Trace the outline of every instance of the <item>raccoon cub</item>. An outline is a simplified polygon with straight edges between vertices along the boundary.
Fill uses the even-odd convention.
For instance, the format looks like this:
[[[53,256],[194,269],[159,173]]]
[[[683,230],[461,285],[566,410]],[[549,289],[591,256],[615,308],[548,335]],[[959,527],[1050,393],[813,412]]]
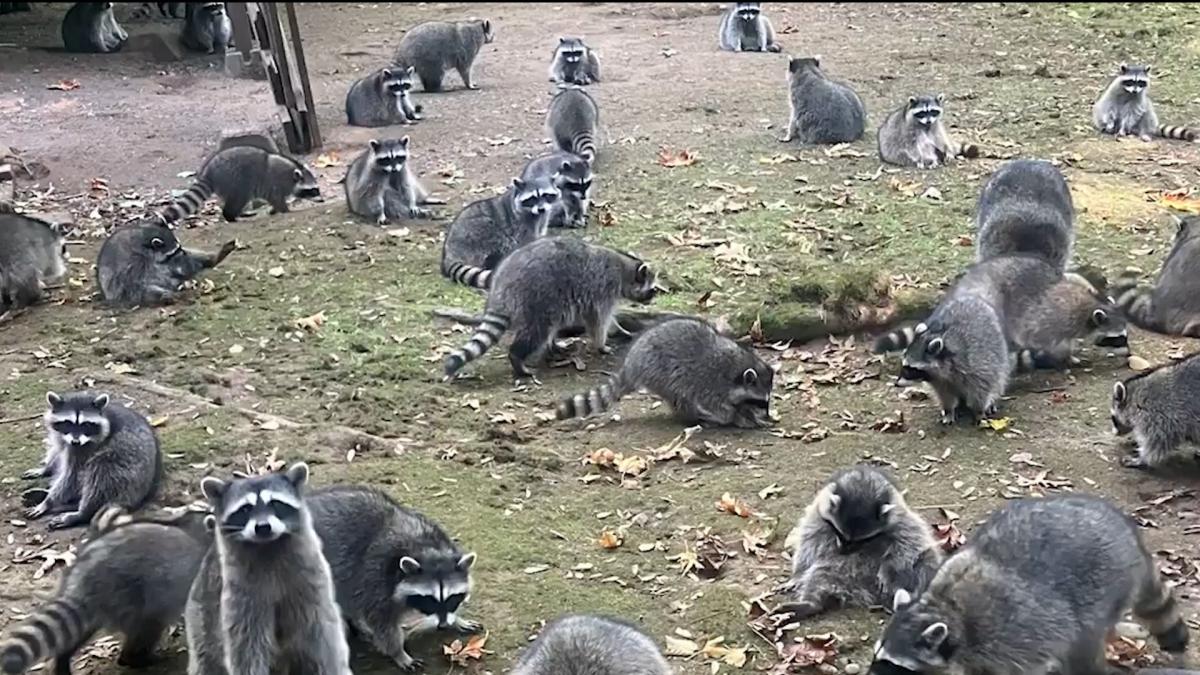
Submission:
[[[886,163],[923,169],[935,168],[956,157],[978,157],[979,149],[974,145],[957,143],[949,137],[942,118],[944,99],[942,94],[909,97],[906,103],[889,115],[877,131],[879,156]]]
[[[680,419],[689,424],[700,423],[712,425],[757,428],[771,424],[769,412],[774,372],[751,348],[718,333],[710,323],[699,319],[676,319],[657,325],[637,337],[626,356],[619,372],[606,383],[592,390],[562,400],[557,407],[557,418],[585,417],[608,410],[626,393],[644,389],[667,401]]]
[[[73,5],[64,16],[61,26],[61,34],[66,51],[82,53],[109,53],[119,50],[128,39],[128,33],[117,23],[113,10],[114,2],[78,2]]]
[[[572,228],[581,228],[586,227],[591,194],[591,189],[594,179],[590,164],[585,159],[568,152],[556,152],[536,157],[528,163],[522,173],[521,180],[528,182],[549,176],[560,192],[560,198],[551,210],[547,227]]]
[[[9,212],[0,212],[0,316],[11,310],[18,310],[36,303],[41,300],[45,287],[59,283],[68,273],[68,263],[64,234],[59,226],[40,219]]]
[[[350,212],[369,218],[382,225],[394,218],[428,218],[432,213],[419,205],[444,204],[444,200],[432,198],[413,174],[409,166],[409,137],[405,136],[399,139],[370,140],[368,149],[359,155],[349,167],[343,184]]]
[[[1129,65],[1122,63],[1117,75],[1095,103],[1093,109],[1093,124],[1102,133],[1120,136],[1136,136],[1147,142],[1154,136],[1191,141],[1196,140],[1198,134],[1195,130],[1178,126],[1160,125],[1153,105],[1148,94],[1148,89],[1151,66]]]
[[[860,139],[865,131],[866,112],[863,103],[857,94],[846,84],[830,80],[821,69],[819,55],[809,58],[793,58],[789,60],[790,113],[787,132],[779,141],[791,142],[794,138],[805,144],[834,144],[851,142]]]
[[[552,58],[549,74],[549,78],[551,82],[581,85],[588,85],[600,81],[600,66],[597,53],[585,44],[582,37],[560,37]]]
[[[585,242],[574,237],[548,237],[533,242],[518,249],[500,263],[487,298],[484,316],[476,332],[461,349],[450,354],[444,361],[445,378],[450,379],[468,363],[479,358],[498,341],[505,331],[514,329],[514,337],[508,354],[515,378],[534,377],[525,362],[542,352],[562,328],[583,324],[595,351],[606,353],[608,333],[618,301],[623,298],[642,303],[649,303],[655,295],[655,275],[648,265],[632,255]]]
[[[594,99],[583,89],[577,85],[560,85],[549,106],[547,116],[547,130],[559,150],[571,153],[583,158],[590,164],[594,163],[596,155],[596,144],[599,115],[598,107]]]
[[[335,597],[333,580],[303,495],[308,476],[307,464],[296,463],[283,472],[226,481],[213,477],[204,478],[200,487],[215,513],[208,522],[216,529],[216,546],[206,553],[189,594],[185,612],[190,675],[264,675],[275,671],[311,675],[350,675],[349,650]]]
[[[493,42],[494,34],[491,22],[485,19],[452,23],[439,21],[423,23],[409,30],[400,41],[393,62],[402,68],[413,67],[426,92],[441,92],[445,71],[452,68],[459,73],[466,89],[478,89],[472,78],[473,63],[483,45]]]
[[[371,487],[339,486],[314,491],[305,499],[334,579],[338,603],[347,623],[406,671],[419,668],[423,665],[404,649],[407,637],[417,631],[452,628],[463,632],[478,632],[482,626],[461,617],[462,605],[469,599],[472,586],[470,572],[477,556],[458,547],[438,524],[421,514],[400,505],[385,494]]]
[[[918,593],[928,585],[942,561],[943,555],[928,523],[908,507],[898,486],[890,476],[870,465],[859,465],[837,472],[818,493],[787,540],[787,546],[793,549],[793,573],[786,586],[794,598],[775,611],[792,613],[796,619],[803,619],[838,607],[866,607],[888,604],[898,589]]]
[[[526,181],[515,177],[507,193],[468,204],[449,226],[444,242],[440,267],[443,276],[458,283],[477,288],[486,289],[490,287],[493,272],[499,263],[514,250],[546,234],[550,216],[560,199],[560,192],[551,176],[543,176]]]
[[[286,155],[271,153],[256,147],[246,146],[234,146],[214,154],[201,168],[193,185],[173,204],[157,215],[164,224],[169,224],[197,213],[208,198],[215,194],[224,200],[222,215],[226,221],[235,222],[252,200],[261,198],[271,204],[272,213],[289,211],[288,198],[304,198],[323,202],[316,177],[310,169],[302,163]]]
[[[1144,329],[1164,334],[1200,338],[1200,216],[1188,216],[1177,220],[1177,228],[1173,245],[1164,262],[1153,289],[1140,288],[1134,283],[1123,283],[1114,292],[1117,301],[1132,323]]]
[[[48,523],[51,530],[87,524],[100,509],[111,503],[135,510],[154,497],[162,477],[162,458],[158,440],[151,426],[143,416],[119,404],[111,403],[108,395],[79,392],[60,395],[50,391],[46,396],[49,407],[44,416],[47,453],[41,467],[23,473],[24,478],[49,477],[51,481],[46,499],[25,514],[31,520],[50,514],[59,514]]]
[[[375,127],[412,123],[421,119],[422,106],[413,104],[409,93],[412,88],[414,68],[410,66],[406,69],[382,68],[354,82],[347,94],[345,105],[349,124],[354,126]]]
[[[108,304],[119,307],[156,306],[174,302],[183,284],[223,261],[236,247],[236,241],[227,242],[217,254],[191,252],[183,248],[170,228],[159,224],[136,224],[118,228],[105,240],[97,259],[97,281],[101,298]]]
[[[896,592],[893,615],[876,646],[871,675],[890,673],[1030,673],[1051,671],[1070,674],[1110,672],[1105,661],[1105,644],[1109,632],[1129,609],[1148,628],[1164,651],[1183,652],[1189,637],[1173,593],[1159,573],[1135,524],[1114,505],[1093,496],[1073,495],[1007,501],[973,532],[968,543],[945,561],[926,590],[913,597],[906,591]]]
[[[519,657],[509,675],[674,675],[675,671],[668,665],[654,641],[634,625],[621,620],[595,615],[566,615],[547,624],[538,637]]]
[[[1027,304],[1010,326],[1010,341],[1023,349],[1018,355],[1018,366],[1023,369],[1047,368],[1052,369],[1064,368],[1079,362],[1072,354],[1076,340],[1090,338],[1095,345],[1115,350],[1119,353],[1128,353],[1128,336],[1125,317],[1112,298],[1101,295],[1089,282],[1075,274],[1068,274],[1038,298]]]
[[[221,2],[186,3],[186,17],[181,39],[183,45],[189,49],[209,54],[224,54],[232,39],[232,23],[226,12],[225,3]]]
[[[719,45],[722,50],[738,52],[743,51],[780,52],[781,48],[775,38],[775,32],[769,20],[761,11],[761,3],[753,2],[736,2],[723,14],[719,29]]]
[[[54,675],[70,675],[73,655],[99,631],[123,633],[124,641],[117,664],[134,668],[147,666],[155,661],[155,648],[164,633],[181,618],[189,590],[212,536],[203,526],[203,514],[191,513],[169,522],[130,519],[103,525],[79,548],[75,561],[67,568],[55,598],[33,611],[29,617],[9,628],[0,643],[0,668],[6,673],[23,673],[41,661],[54,659]]]
[[[1061,271],[1065,270],[1071,259],[1075,236],[1073,223],[1074,211],[1070,190],[1062,173],[1050,163],[1039,160],[1015,160],[1006,163],[994,172],[982,190],[976,210],[977,242],[977,260],[981,261],[1000,256],[1017,254],[1037,256],[1044,259]]]
[[[1179,362],[1166,364],[1116,383],[1112,393],[1111,416],[1114,433],[1120,437],[1132,433],[1138,444],[1135,453],[1122,459],[1122,464],[1129,468],[1152,468],[1165,462],[1179,445],[1186,442],[1200,443],[1200,359],[1196,353]]]

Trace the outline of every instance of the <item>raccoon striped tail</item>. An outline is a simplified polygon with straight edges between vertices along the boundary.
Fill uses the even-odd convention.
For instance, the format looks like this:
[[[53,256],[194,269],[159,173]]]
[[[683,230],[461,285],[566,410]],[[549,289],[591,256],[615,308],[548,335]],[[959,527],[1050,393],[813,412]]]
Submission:
[[[573,154],[580,156],[590,164],[594,162],[596,155],[596,150],[595,141],[592,132],[588,131],[580,131],[572,139],[571,145]]]
[[[907,326],[888,333],[878,338],[873,345],[873,353],[879,353],[901,351],[907,348],[914,340],[917,335],[923,331],[924,324],[918,324],[915,326]]]
[[[479,358],[497,343],[510,324],[510,318],[487,311],[481,318],[479,325],[476,331],[463,347],[447,356],[444,362],[444,370],[447,380],[451,378],[468,363]]]
[[[91,528],[93,532],[97,534],[106,532],[118,526],[131,522],[133,518],[124,507],[116,505],[108,505],[96,514],[91,522]]]
[[[1160,333],[1166,333],[1165,327],[1155,311],[1151,290],[1130,284],[1119,287],[1115,290],[1114,295],[1118,304],[1130,322],[1144,329]]]
[[[580,393],[562,400],[558,405],[556,411],[557,419],[562,420],[574,418],[582,418],[607,411],[628,391],[627,385],[619,372],[607,382],[584,393]]]
[[[959,149],[958,156],[961,157],[973,159],[981,157],[981,149],[977,145],[969,143],[963,143]]]
[[[1141,595],[1134,605],[1133,614],[1145,625],[1164,651],[1178,653],[1185,651],[1189,641],[1189,631],[1180,612],[1175,595],[1171,588],[1165,584],[1151,561],[1149,566],[1151,578],[1144,586]]]
[[[1195,141],[1197,137],[1197,132],[1189,127],[1166,125],[1160,125],[1156,131],[1156,135],[1160,137],[1179,140],[1191,141]]]
[[[1061,370],[1071,365],[1070,359],[1065,361],[1046,351],[1042,350],[1025,348],[1020,350],[1013,355],[1015,362],[1013,370],[1017,372],[1030,372],[1040,370]]]
[[[0,644],[0,670],[9,675],[23,673],[37,663],[71,653],[86,640],[99,628],[88,615],[88,609],[78,600],[68,596],[54,599],[35,610],[25,620],[9,630]]]
[[[486,290],[490,288],[493,271],[463,263],[454,262],[449,264],[444,263],[442,271],[444,276],[458,283],[474,288]]]
[[[203,206],[206,200],[210,198],[214,192],[212,185],[203,178],[198,178],[191,187],[172,204],[162,211],[158,215],[163,224],[170,224],[197,213]]]

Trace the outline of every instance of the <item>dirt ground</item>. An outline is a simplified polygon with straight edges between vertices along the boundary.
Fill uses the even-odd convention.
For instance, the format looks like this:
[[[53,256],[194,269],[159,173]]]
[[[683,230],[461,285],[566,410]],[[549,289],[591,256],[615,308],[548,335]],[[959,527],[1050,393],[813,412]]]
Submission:
[[[48,388],[103,387],[158,421],[169,473],[163,503],[180,504],[197,498],[199,477],[279,460],[308,460],[316,483],[371,481],[432,516],[479,556],[476,590],[467,613],[489,627],[488,654],[464,667],[471,672],[503,672],[541,622],[567,611],[607,612],[637,622],[662,643],[668,636],[749,649],[745,671],[769,671],[779,659],[747,625],[749,603],[788,576],[783,539],[823,480],[835,469],[865,459],[890,465],[923,515],[966,532],[1006,498],[1074,490],[1108,495],[1138,517],[1165,573],[1178,584],[1190,625],[1200,629],[1200,470],[1187,456],[1156,474],[1122,470],[1107,416],[1112,382],[1129,374],[1125,361],[1089,348],[1074,371],[1021,377],[1001,406],[1002,428],[939,427],[935,403],[890,386],[899,364],[868,354],[864,335],[803,343],[781,341],[793,311],[826,312],[797,290],[814,285],[836,294],[842,279],[865,279],[890,293],[934,292],[971,259],[971,210],[983,180],[1006,156],[1054,159],[1068,176],[1079,213],[1077,259],[1114,275],[1129,267],[1150,276],[1168,249],[1174,226],[1157,196],[1200,184],[1200,144],[1099,139],[1089,127],[1090,106],[1121,60],[1154,63],[1153,95],[1164,123],[1200,125],[1200,16],[1195,5],[766,5],[787,54],[820,54],[826,72],[855,86],[869,109],[868,137],[839,151],[777,143],[787,112],[785,54],[725,54],[716,50],[717,4],[303,4],[298,12],[326,143],[319,169],[328,202],[226,225],[212,206],[180,235],[186,245],[211,250],[233,237],[242,245],[186,302],[164,309],[114,313],[94,303],[93,263],[103,232],[170,198],[225,129],[264,124],[275,111],[266,82],[227,79],[210,58],[158,63],[139,50],[95,57],[54,52],[63,4],[37,4],[35,13],[0,17],[0,143],[49,168],[49,177],[19,183],[18,202],[29,210],[70,211],[77,225],[70,284],[0,331],[0,508],[2,624],[11,623],[53,590],[62,568],[39,569],[80,539],[20,520],[18,474],[39,459],[42,435],[37,416]],[[436,270],[441,234],[454,209],[502,188],[528,158],[546,149],[547,64],[558,35],[582,34],[601,55],[605,80],[590,90],[600,103],[604,137],[597,168],[598,213],[587,237],[637,252],[654,265],[671,292],[656,304],[674,310],[763,320],[763,357],[781,366],[773,404],[781,423],[769,432],[702,430],[681,441],[695,456],[685,463],[672,451],[683,430],[649,395],[628,396],[615,415],[584,424],[551,422],[556,399],[594,385],[620,361],[581,353],[578,366],[541,367],[542,386],[513,387],[503,348],[475,364],[462,381],[440,383],[439,363],[470,331],[429,317],[432,307],[481,308],[480,296],[444,282]],[[476,62],[481,91],[464,91],[453,74],[447,94],[416,94],[427,118],[409,128],[351,129],[344,124],[343,97],[352,80],[385,62],[404,30],[426,19],[490,17],[498,33]],[[336,182],[370,137],[410,134],[414,161],[426,184],[450,202],[439,220],[397,223],[384,230],[349,216]],[[925,172],[880,168],[873,133],[887,111],[920,92],[944,92],[953,133],[979,144],[994,157]],[[837,634],[837,652],[827,669],[868,664],[884,614],[853,609],[806,621],[799,635]],[[1134,350],[1153,364],[1191,352],[1197,345],[1133,331]],[[714,580],[684,570],[689,557],[715,540],[731,555]],[[626,476],[583,460],[604,449],[649,461],[645,471]],[[106,638],[84,653],[78,672],[116,673],[114,642]],[[431,673],[462,670],[442,655],[440,635],[417,646]],[[672,661],[688,675],[740,670],[697,655]],[[364,647],[355,649],[355,673],[396,672]],[[694,165],[668,169],[655,160],[662,148],[699,155]],[[158,19],[126,23],[131,34],[172,33],[176,25]],[[182,671],[184,640],[175,634],[162,673]],[[749,506],[746,518],[717,510],[725,493]],[[80,82],[70,92],[46,88],[62,79]]]

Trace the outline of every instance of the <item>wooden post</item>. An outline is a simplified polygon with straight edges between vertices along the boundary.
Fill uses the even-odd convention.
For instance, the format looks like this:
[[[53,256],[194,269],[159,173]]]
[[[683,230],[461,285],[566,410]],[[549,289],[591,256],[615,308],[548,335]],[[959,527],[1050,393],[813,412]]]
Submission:
[[[322,145],[322,141],[318,125],[308,70],[303,49],[301,36],[295,12],[295,3],[289,2],[285,4],[288,17],[289,33],[294,52],[297,71],[301,83],[304,100],[304,106],[301,112],[304,119],[305,134],[310,150],[318,148]]]

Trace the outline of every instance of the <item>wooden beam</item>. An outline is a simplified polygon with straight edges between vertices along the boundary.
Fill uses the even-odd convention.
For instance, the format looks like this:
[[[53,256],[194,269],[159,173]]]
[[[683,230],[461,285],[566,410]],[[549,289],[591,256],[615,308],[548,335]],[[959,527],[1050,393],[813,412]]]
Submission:
[[[302,41],[294,6],[295,2],[286,2],[285,6],[288,17],[289,30],[298,76],[301,82],[304,104],[302,111],[302,116],[305,122],[305,133],[309,152],[319,148],[322,144],[312,93],[309,74],[302,45]]]

